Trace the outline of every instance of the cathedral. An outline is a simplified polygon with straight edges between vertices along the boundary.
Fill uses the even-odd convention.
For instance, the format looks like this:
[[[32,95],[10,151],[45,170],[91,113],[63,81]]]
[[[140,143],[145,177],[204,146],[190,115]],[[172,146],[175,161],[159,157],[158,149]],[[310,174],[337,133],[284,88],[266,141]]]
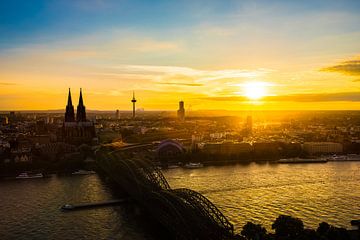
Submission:
[[[67,143],[76,145],[87,144],[92,144],[96,137],[94,124],[92,121],[88,121],[86,117],[86,109],[83,102],[82,91],[80,88],[80,95],[75,118],[75,114],[74,107],[72,101],[70,89],[69,88],[68,99],[65,114],[65,119],[62,128],[62,140]]]

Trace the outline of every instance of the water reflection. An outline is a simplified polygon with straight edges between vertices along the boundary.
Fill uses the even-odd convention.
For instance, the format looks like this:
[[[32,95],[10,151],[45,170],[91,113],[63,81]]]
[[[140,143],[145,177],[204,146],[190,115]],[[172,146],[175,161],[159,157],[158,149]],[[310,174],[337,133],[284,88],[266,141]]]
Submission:
[[[354,162],[350,163],[338,162],[337,163],[317,164],[257,164],[216,167],[209,167],[194,170],[182,169],[174,169],[163,171],[172,188],[189,187],[202,193],[219,206],[235,225],[238,230],[248,221],[259,222],[271,230],[271,224],[279,214],[287,214],[301,218],[307,227],[316,227],[322,221],[326,221],[336,226],[349,227],[350,220],[360,218],[359,204],[360,200],[360,189],[358,185],[360,178],[360,162]]]
[[[58,210],[65,203],[71,203],[92,202],[106,200],[113,198],[107,186],[99,179],[97,175],[79,176],[72,176],[58,177],[54,175],[52,178],[44,179],[4,181],[0,182],[0,212],[1,216],[0,221],[0,233],[1,239],[151,239],[150,235],[143,232],[136,219],[134,214],[125,206],[105,208],[100,208],[83,211],[77,211],[64,213]]]
[[[315,227],[322,221],[326,221],[336,226],[349,227],[350,219],[360,219],[360,189],[357,185],[360,181],[360,162],[344,163],[339,163],[286,165],[268,164],[255,164],[215,167],[207,167],[200,169],[174,169],[163,171],[172,188],[186,187],[199,191],[213,201],[235,225],[237,232],[248,221],[259,222],[271,230],[271,224],[279,214],[288,214],[302,219],[307,227]],[[96,174],[86,176],[68,176],[60,177],[54,176],[48,179],[0,181],[0,227],[0,233],[1,239],[145,239],[151,239],[150,233],[142,228],[140,220],[132,206],[123,206],[93,209],[88,211],[77,211],[63,214],[58,208],[65,203],[95,202],[114,198],[108,186],[103,183]]]

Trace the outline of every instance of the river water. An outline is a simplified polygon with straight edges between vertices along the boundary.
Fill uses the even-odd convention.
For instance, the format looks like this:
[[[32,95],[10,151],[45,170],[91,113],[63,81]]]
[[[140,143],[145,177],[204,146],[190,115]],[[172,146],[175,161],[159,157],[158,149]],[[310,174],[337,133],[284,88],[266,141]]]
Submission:
[[[238,232],[247,221],[263,224],[270,231],[271,224],[279,214],[286,214],[301,218],[306,226],[315,228],[321,221],[325,221],[336,226],[349,228],[351,219],[360,219],[360,162],[331,162],[324,164],[256,164],[215,167],[206,167],[199,169],[172,169],[162,171],[172,188],[187,187],[202,193],[217,205],[235,226]],[[114,198],[109,188],[101,181],[97,175],[71,176],[60,177],[56,176],[46,179],[0,181],[0,233],[1,239],[152,239],[151,235],[137,218],[131,206],[122,206],[101,208],[64,213],[59,211],[59,207],[66,203],[77,203],[101,201]]]

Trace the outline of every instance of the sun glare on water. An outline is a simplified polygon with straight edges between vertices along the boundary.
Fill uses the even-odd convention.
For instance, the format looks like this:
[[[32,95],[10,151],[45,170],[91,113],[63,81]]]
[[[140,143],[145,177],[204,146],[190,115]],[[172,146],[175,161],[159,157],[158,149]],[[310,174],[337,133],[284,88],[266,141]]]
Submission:
[[[262,82],[249,82],[242,85],[243,89],[243,94],[248,98],[251,100],[258,100],[267,95],[267,88],[269,85],[268,83]]]

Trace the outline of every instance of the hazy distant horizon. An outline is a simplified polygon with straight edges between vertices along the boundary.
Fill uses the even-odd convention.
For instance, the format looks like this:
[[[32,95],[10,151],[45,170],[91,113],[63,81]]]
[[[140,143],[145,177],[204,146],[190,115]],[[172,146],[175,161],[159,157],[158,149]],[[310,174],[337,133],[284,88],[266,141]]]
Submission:
[[[293,112],[291,113],[312,112],[360,112],[360,110],[320,110],[322,109],[316,110],[236,110],[214,109],[216,110],[208,109],[201,109],[197,110],[186,111],[187,114],[196,113],[217,113],[217,115],[222,114],[220,113],[227,114],[243,113],[256,112],[254,113],[263,112]],[[9,112],[22,113],[57,113],[62,114],[65,112],[65,108],[63,109],[54,109],[40,110],[42,109],[36,110],[0,110],[0,114],[9,114]],[[114,113],[118,110],[121,113],[132,113],[132,110],[126,110],[118,109],[110,110],[105,110],[87,109],[87,112],[91,114],[98,113]],[[141,109],[141,112],[146,113],[146,112],[151,113],[161,112],[176,113],[178,110],[151,110]],[[138,110],[135,111],[139,112]]]

